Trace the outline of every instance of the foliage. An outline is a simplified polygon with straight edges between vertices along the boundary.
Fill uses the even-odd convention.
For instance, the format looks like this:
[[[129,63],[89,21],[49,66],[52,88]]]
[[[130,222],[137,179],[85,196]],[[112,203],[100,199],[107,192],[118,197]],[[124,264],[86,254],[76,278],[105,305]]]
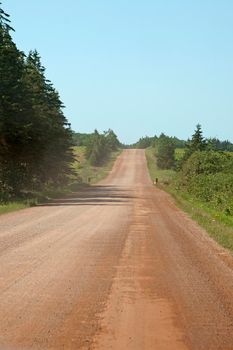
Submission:
[[[183,157],[185,152],[185,148],[176,148],[175,151],[175,155],[176,165]]]
[[[211,204],[211,206],[224,212],[229,215],[229,214],[233,214],[233,174],[218,173],[216,174],[201,174],[196,176],[191,179],[188,188],[188,192],[197,198],[203,201]]]
[[[225,213],[233,215],[233,164],[232,157],[224,153],[213,151],[205,151],[203,152],[197,151],[187,160],[183,167],[180,177],[179,183],[182,189],[193,195],[196,198],[208,203],[212,207],[225,212]]]
[[[183,163],[196,151],[201,151],[205,150],[207,146],[207,142],[205,138],[204,138],[202,134],[201,125],[199,124],[197,124],[194,134],[192,136],[191,140],[188,140],[186,144],[186,149],[183,157],[181,160],[180,164],[178,164],[178,167],[182,166]]]
[[[233,252],[233,216],[229,215],[232,207],[232,194],[226,198],[226,194],[228,193],[228,186],[233,183],[232,175],[219,173],[210,175],[205,184],[201,181],[205,181],[205,175],[201,174],[197,182],[193,179],[192,185],[196,186],[198,183],[198,189],[203,192],[203,198],[206,193],[208,196],[208,187],[212,186],[211,190],[210,190],[216,205],[209,196],[210,201],[206,201],[205,199],[200,199],[202,195],[194,196],[193,190],[188,192],[186,187],[178,186],[177,178],[179,178],[179,174],[172,170],[161,170],[156,167],[155,156],[153,148],[146,148],[146,154],[148,167],[152,181],[157,177],[159,178],[158,186],[161,187],[170,193],[175,199],[177,204],[191,216],[195,220],[208,231],[209,234],[220,244]],[[222,190],[216,196],[216,184],[220,184],[222,186]],[[200,186],[199,181],[203,183]]]
[[[156,143],[157,157],[157,164],[159,168],[164,169],[170,169],[174,167],[175,165],[175,144],[173,140],[169,137],[163,134],[161,134]]]
[[[108,149],[110,149],[110,151],[116,151],[121,145],[118,139],[116,134],[115,134],[113,130],[109,129],[108,130],[104,132],[104,137],[105,137]]]
[[[193,196],[193,197],[206,203],[213,208],[221,211],[228,215],[233,215],[233,175],[232,177],[233,169],[233,157],[226,153],[214,150],[214,148],[212,144],[203,139],[200,126],[199,124],[189,144],[189,147],[182,160],[182,165],[180,169],[179,178],[177,184],[182,191],[185,191]]]
[[[177,174],[176,173],[174,169],[162,169],[158,168],[157,164],[156,159],[155,149],[152,147],[150,147],[145,150],[145,154],[146,156],[148,169],[152,180],[154,182],[157,177],[159,186],[162,186],[167,185],[173,183]]]
[[[180,149],[184,149],[186,146],[186,141],[178,138],[176,137],[170,137],[170,139],[174,142],[175,146],[175,148]]]
[[[208,148],[213,150],[220,151],[224,151],[233,152],[233,144],[229,141],[228,140],[220,141],[219,139],[215,138],[210,138],[206,140],[208,141],[207,142]]]
[[[90,134],[86,133],[78,133],[73,131],[72,134],[73,143],[74,145],[80,147],[78,146],[82,146],[86,147],[89,144],[90,140],[93,135],[93,133]]]
[[[105,161],[101,163],[101,165],[96,166],[91,164],[89,160],[86,157],[86,146],[75,146],[74,151],[75,157],[77,160],[73,165],[76,173],[78,173],[79,177],[79,186],[82,186],[86,184],[93,184],[101,180],[106,177],[106,176],[112,168],[113,164],[117,157],[121,152],[123,150],[119,149],[117,151],[113,151]],[[77,180],[75,179],[73,184],[68,186],[73,190],[74,186],[77,187]]]
[[[96,165],[97,166],[102,164],[108,158],[111,153],[111,152],[115,151],[120,147],[120,143],[115,133],[110,129],[102,134],[100,134],[96,129],[89,139],[87,144],[86,151],[86,156],[89,160],[92,165]]]
[[[232,159],[228,154],[212,151],[198,151],[194,152],[184,164],[182,170],[182,177],[187,181],[200,174],[204,174],[208,175],[211,174],[215,174],[219,172],[224,172],[228,171],[233,163]]]
[[[131,148],[133,148],[144,149],[149,147],[153,145],[154,145],[155,142],[157,138],[157,136],[152,137],[144,136],[146,137],[141,137],[136,143],[131,146]]]
[[[132,148],[145,149],[149,147],[156,147],[156,145],[159,139],[159,137],[155,135],[156,136],[151,137],[147,136],[142,137],[135,143],[124,147],[127,148]],[[186,141],[180,139],[176,137],[169,137],[175,145],[176,148],[185,148],[186,146]],[[164,135],[163,133],[162,135]]]
[[[73,159],[72,150],[72,140],[70,126],[62,111],[63,105],[57,92],[51,83],[45,76],[45,69],[41,64],[39,55],[36,51],[30,52],[28,56],[18,49],[12,39],[10,33],[12,29],[9,25],[9,16],[0,8],[0,74],[1,78],[0,91],[0,186],[3,199],[20,194],[24,190],[29,190],[43,187],[46,184],[61,184],[66,182],[71,172],[70,163]]]

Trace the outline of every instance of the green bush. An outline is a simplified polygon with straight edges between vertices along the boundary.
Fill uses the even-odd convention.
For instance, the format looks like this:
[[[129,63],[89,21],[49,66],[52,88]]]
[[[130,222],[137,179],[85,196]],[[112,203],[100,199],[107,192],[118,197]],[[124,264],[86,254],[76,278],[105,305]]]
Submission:
[[[223,172],[221,172],[214,174],[207,174],[203,173],[192,177],[186,185],[187,192],[191,194],[195,198],[207,203],[215,209],[225,212],[226,214],[233,215],[233,174],[227,174]]]
[[[232,160],[230,156],[224,153],[213,151],[196,151],[191,155],[183,165],[182,170],[182,177],[188,181],[195,176],[202,174],[215,174],[219,172],[230,172],[233,164]]]
[[[232,157],[225,153],[211,150],[207,151],[196,151],[186,160],[182,167],[178,183],[179,187],[189,193],[195,198],[204,202],[208,203],[209,206],[213,208],[221,211],[229,215],[233,215],[233,164]]]
[[[175,144],[173,140],[169,137],[162,134],[159,138],[157,142],[157,166],[161,169],[169,169],[174,168],[175,164]]]

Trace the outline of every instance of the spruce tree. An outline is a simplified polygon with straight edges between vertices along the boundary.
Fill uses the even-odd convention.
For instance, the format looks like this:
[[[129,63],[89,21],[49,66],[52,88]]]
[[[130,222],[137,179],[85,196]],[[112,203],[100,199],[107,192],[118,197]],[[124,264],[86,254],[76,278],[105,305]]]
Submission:
[[[26,67],[25,82],[30,92],[30,97],[34,112],[32,135],[35,141],[33,149],[34,167],[34,176],[37,183],[53,183],[56,185],[66,182],[67,178],[71,172],[70,164],[73,160],[72,145],[72,135],[70,125],[64,115],[62,110],[64,106],[60,99],[58,92],[54,88],[52,84],[45,76],[45,69],[41,63],[40,57],[37,51],[31,51],[26,60]]]
[[[188,147],[192,152],[192,153],[196,151],[203,151],[206,147],[206,141],[203,136],[202,134],[201,125],[199,124],[197,124],[196,129],[193,135],[190,143]]]
[[[0,74],[1,78],[0,91],[0,181],[1,191],[11,195],[19,195],[24,190],[29,190],[51,184],[56,185],[65,183],[71,173],[71,164],[73,160],[72,145],[72,135],[69,123],[63,113],[63,106],[58,93],[54,88],[51,82],[45,78],[45,69],[42,65],[37,51],[30,52],[28,57],[17,48],[9,33],[13,30],[10,24],[9,16],[0,7]]]
[[[25,90],[22,79],[24,70],[24,54],[18,50],[11,37],[10,32],[14,29],[8,24],[10,23],[9,16],[0,7],[0,74],[1,78],[0,91],[0,180],[2,184],[2,189],[9,190],[17,190],[25,180],[24,175],[25,164],[20,158],[22,151],[21,143],[24,143],[26,139],[25,134],[26,129],[25,120],[27,112],[24,107],[25,95]]]
[[[207,146],[207,142],[205,138],[203,136],[201,126],[200,124],[197,124],[194,134],[193,133],[192,137],[190,141],[189,139],[186,145],[186,150],[182,159],[180,162],[179,167],[182,167],[183,165],[192,154],[197,151],[202,151],[206,150]]]

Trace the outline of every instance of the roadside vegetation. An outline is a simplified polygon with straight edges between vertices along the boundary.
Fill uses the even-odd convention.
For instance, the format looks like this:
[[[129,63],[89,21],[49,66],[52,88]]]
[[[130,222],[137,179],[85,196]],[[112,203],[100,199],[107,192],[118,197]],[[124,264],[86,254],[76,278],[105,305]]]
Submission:
[[[41,202],[45,202],[48,200],[56,198],[69,196],[73,193],[79,191],[84,188],[96,183],[106,177],[112,168],[115,161],[122,151],[120,148],[114,151],[110,152],[109,156],[101,163],[101,165],[96,166],[91,164],[90,160],[86,158],[86,146],[73,146],[74,162],[70,165],[73,169],[73,174],[66,185],[60,186],[56,188],[52,187],[45,188],[44,190],[31,192],[26,194],[26,196],[22,194],[17,197],[11,200],[2,200],[0,203],[0,215],[3,214],[34,206]]]
[[[74,168],[78,175],[78,184],[77,181],[70,185],[70,189],[74,190],[86,185],[93,184],[105,178],[111,170],[114,163],[117,157],[122,151],[122,149],[118,149],[114,151],[113,150],[101,165],[93,165],[90,160],[86,158],[86,146],[80,146],[78,147],[74,147],[74,152],[77,160],[74,164]]]
[[[75,145],[74,150],[73,148],[76,161],[73,164],[73,168],[76,175],[76,179],[74,178],[79,184],[93,184],[103,179],[108,173],[111,169],[116,158],[121,153],[122,149],[121,145],[116,135],[110,128],[109,130],[102,133],[99,133],[96,129],[93,133],[89,134],[73,133],[73,140]],[[77,185],[74,184],[69,187],[73,188]]]
[[[0,15],[0,74],[1,78],[0,91],[0,186],[1,190],[0,201],[11,201],[22,196],[27,197],[27,193],[35,191],[42,191],[46,188],[65,185],[72,173],[72,169],[70,165],[74,160],[72,149],[72,134],[69,123],[63,113],[63,105],[58,93],[51,82],[45,77],[45,69],[41,63],[38,51],[30,51],[27,55],[18,49],[11,36],[13,29],[10,25],[9,16],[1,8]]]
[[[163,150],[163,154],[165,158],[170,157],[170,165],[166,160],[165,167],[161,167],[159,157],[161,147],[154,145],[146,149],[146,153],[149,171],[152,179],[159,178],[158,186],[172,194],[181,208],[188,212],[191,216],[194,219],[208,231],[211,236],[215,239],[223,246],[233,251],[233,159],[231,149],[231,143],[227,141],[222,142],[218,140],[207,140],[202,135],[201,125],[198,125],[192,137],[186,144],[186,148],[179,149],[175,149],[172,155],[167,151]],[[171,150],[171,144],[168,149]]]
[[[30,203],[29,203],[25,201],[19,200],[18,202],[14,202],[2,203],[0,205],[0,215],[15,211],[22,209],[24,209],[28,207],[30,207]]]
[[[86,178],[90,178],[97,182],[103,176],[109,168],[121,145],[113,131],[109,130],[100,135],[97,130],[92,134],[75,134],[63,112],[64,106],[57,91],[50,80],[45,76],[45,68],[42,64],[40,56],[36,50],[25,53],[21,51],[13,41],[11,34],[14,30],[11,26],[9,16],[2,8],[0,2],[0,75],[1,79],[0,88],[0,213],[19,209],[33,205],[50,197],[57,197],[70,192],[72,188],[78,188],[86,183]],[[77,150],[78,141],[85,149],[84,155]],[[85,162],[76,158],[85,158]]]

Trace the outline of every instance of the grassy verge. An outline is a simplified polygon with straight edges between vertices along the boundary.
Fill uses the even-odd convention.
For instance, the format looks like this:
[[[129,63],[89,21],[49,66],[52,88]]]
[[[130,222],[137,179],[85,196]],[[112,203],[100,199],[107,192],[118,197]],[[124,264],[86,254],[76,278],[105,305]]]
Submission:
[[[0,204],[0,215],[11,212],[30,207],[42,202],[46,202],[48,200],[71,195],[72,192],[75,192],[99,181],[105,178],[111,169],[117,157],[121,153],[122,149],[115,152],[112,152],[111,156],[101,166],[95,167],[90,165],[89,161],[85,157],[85,147],[75,147],[74,151],[77,161],[74,165],[75,170],[77,170],[78,175],[78,179],[73,179],[69,185],[63,188],[58,188],[54,190],[50,189],[39,192],[31,193],[28,199],[20,199],[4,204]]]
[[[0,215],[3,214],[15,211],[29,207],[30,205],[29,203],[18,201],[19,202],[15,201],[17,202],[13,202],[6,204],[4,204],[0,205]]]
[[[77,172],[78,173],[80,178],[80,182],[83,184],[94,184],[99,181],[103,179],[107,176],[113,165],[117,157],[122,151],[123,150],[118,150],[114,152],[112,152],[109,158],[100,166],[95,166],[91,165],[89,161],[85,158],[85,147],[81,146],[82,147],[75,147],[74,151],[77,159],[77,162],[75,162],[74,167]]]
[[[204,203],[196,200],[186,193],[176,189],[175,184],[174,186],[176,175],[175,171],[171,170],[161,170],[157,168],[156,163],[156,159],[152,148],[146,149],[146,153],[148,168],[152,181],[157,177],[159,180],[159,187],[164,190],[168,192],[173,196],[176,201],[177,205],[183,210],[189,214],[191,218],[198,222],[209,234],[213,238],[221,245],[229,250],[233,253],[233,217],[225,214],[221,212],[214,210]]]
[[[162,170],[157,167],[156,163],[156,159],[154,151],[155,150],[151,147],[150,147],[146,149],[146,151],[147,165],[149,170],[150,176],[153,182],[156,179],[154,178],[158,178],[160,186],[161,185],[167,185],[171,183],[176,175],[175,171],[173,170]]]

